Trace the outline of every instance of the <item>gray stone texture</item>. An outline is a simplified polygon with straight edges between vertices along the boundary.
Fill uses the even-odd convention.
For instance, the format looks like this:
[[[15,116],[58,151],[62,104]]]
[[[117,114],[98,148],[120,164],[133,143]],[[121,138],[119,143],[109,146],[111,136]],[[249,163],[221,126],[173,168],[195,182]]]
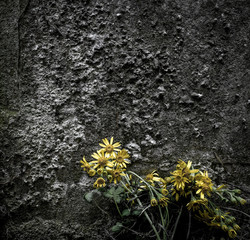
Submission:
[[[244,0],[81,0],[0,0],[0,103],[1,209],[1,238],[6,239],[109,239],[107,232],[111,223],[100,210],[83,200],[84,193],[92,188],[92,181],[81,170],[79,162],[84,155],[88,161],[102,138],[113,136],[129,150],[132,156],[132,169],[142,174],[156,169],[164,175],[172,169],[178,159],[192,160],[195,166],[207,169],[216,183],[229,182],[231,186],[242,188],[244,198],[249,198],[250,114],[250,0]],[[249,201],[243,211],[249,212]],[[105,202],[100,202],[101,208],[107,208]]]

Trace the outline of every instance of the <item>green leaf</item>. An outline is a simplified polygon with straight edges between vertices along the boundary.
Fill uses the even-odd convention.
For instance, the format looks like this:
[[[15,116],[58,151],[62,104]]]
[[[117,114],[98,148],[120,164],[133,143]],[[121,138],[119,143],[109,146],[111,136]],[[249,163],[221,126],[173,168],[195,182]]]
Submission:
[[[85,196],[85,198],[88,202],[92,202],[93,198],[93,192],[91,192],[93,191],[89,192],[86,194],[85,194],[84,198]]]
[[[123,187],[120,186],[115,190],[116,194],[120,194],[124,192],[125,191]]]
[[[113,197],[115,202],[120,203],[121,201],[121,197],[118,195],[114,195],[114,197]]]
[[[132,213],[132,215],[137,216],[138,216],[142,213],[141,212],[140,210],[134,210]]]
[[[113,198],[115,202],[120,203],[121,199],[121,196],[120,195],[124,192],[124,188],[120,186],[119,187],[115,189],[115,187],[110,188],[107,192],[104,193],[104,196],[108,198]]]
[[[95,189],[91,191],[84,195],[85,199],[89,202],[92,202],[94,194],[99,192],[97,191],[99,190]]]
[[[114,195],[114,200],[118,203],[120,203],[122,198],[121,194],[124,193],[124,188],[120,186],[115,190]]]
[[[104,194],[105,197],[110,198],[114,198],[114,195],[115,189],[113,186],[111,189],[107,190]]]
[[[110,229],[114,232],[118,232],[122,229],[123,225],[122,223],[118,222],[117,221],[116,225],[115,225]]]
[[[129,216],[131,211],[130,209],[124,209],[121,216],[124,217],[125,216]]]

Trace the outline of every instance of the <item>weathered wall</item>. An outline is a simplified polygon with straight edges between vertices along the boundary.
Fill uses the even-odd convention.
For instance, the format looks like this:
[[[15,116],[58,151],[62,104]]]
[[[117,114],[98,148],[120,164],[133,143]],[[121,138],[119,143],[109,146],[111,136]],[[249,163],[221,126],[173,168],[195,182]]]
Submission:
[[[249,192],[250,119],[250,48],[249,43],[250,21],[250,2],[246,0],[239,1],[179,0],[53,0],[49,1],[33,0],[3,0],[0,4],[1,35],[0,39],[1,55],[1,107],[1,185],[1,219],[4,224],[2,236],[7,239],[96,239],[105,238],[106,234],[102,213],[97,214],[94,209],[83,200],[83,195],[91,184],[80,168],[79,161],[83,155],[90,156],[102,138],[113,136],[131,151],[133,157],[132,168],[142,172],[156,169],[166,172],[180,158],[186,160],[191,159],[196,164],[208,167],[215,181],[227,180]]]

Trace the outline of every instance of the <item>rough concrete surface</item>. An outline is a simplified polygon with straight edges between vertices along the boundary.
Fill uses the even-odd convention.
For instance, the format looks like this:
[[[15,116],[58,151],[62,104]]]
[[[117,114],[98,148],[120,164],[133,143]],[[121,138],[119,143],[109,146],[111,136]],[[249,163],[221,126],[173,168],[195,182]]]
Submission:
[[[113,136],[129,150],[132,156],[132,169],[141,173],[156,169],[165,174],[171,169],[179,158],[193,161],[194,165],[208,170],[215,182],[226,182],[241,189],[245,198],[249,199],[250,190],[249,160],[250,152],[250,5],[250,0],[70,0],[0,0],[0,106],[1,206],[0,210],[2,239],[110,239],[107,232],[110,224],[99,210],[84,201],[83,195],[91,186],[91,180],[81,171],[79,162],[84,154],[88,161],[102,138]],[[243,226],[242,234],[247,237],[247,228]],[[249,200],[244,210],[249,215]]]

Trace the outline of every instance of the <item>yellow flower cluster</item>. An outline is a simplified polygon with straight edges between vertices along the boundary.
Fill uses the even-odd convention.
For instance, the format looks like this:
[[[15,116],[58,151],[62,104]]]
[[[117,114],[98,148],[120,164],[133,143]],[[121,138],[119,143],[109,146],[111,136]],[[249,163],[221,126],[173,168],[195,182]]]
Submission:
[[[134,203],[138,201],[140,207],[142,207],[142,203],[140,203],[140,196],[148,195],[146,206],[151,205],[151,207],[159,206],[160,212],[164,210],[168,213],[168,205],[175,202],[175,207],[184,203],[187,209],[194,212],[194,216],[208,225],[214,227],[219,228],[228,233],[229,238],[235,238],[240,227],[235,222],[235,218],[215,206],[211,199],[213,195],[217,195],[223,200],[244,204],[247,201],[238,196],[240,190],[227,190],[224,185],[215,188],[207,171],[202,172],[198,169],[193,169],[191,161],[185,162],[182,160],[177,161],[176,169],[168,176],[164,178],[160,176],[155,170],[143,177],[142,177],[131,171],[127,172],[127,164],[131,163],[128,159],[130,156],[127,150],[120,148],[121,144],[117,142],[111,137],[110,141],[106,138],[99,144],[102,148],[92,154],[93,161],[87,162],[84,156],[81,162],[81,167],[91,176],[99,175],[94,184],[94,188],[105,188],[108,182],[121,185],[127,200]]]
[[[193,185],[192,183],[194,179],[194,174],[198,172],[200,170],[196,169],[190,169],[192,164],[193,163],[191,161],[188,161],[187,165],[184,161],[180,160],[179,160],[175,171],[170,174],[173,176],[171,176],[169,180],[168,179],[165,180],[170,181],[172,184],[173,182],[172,195],[176,195],[175,196],[176,201],[178,201],[181,195],[187,197],[191,192],[191,188]]]
[[[121,181],[121,177],[125,175],[124,173],[127,166],[130,162],[128,159],[130,157],[127,150],[118,148],[122,145],[118,142],[114,143],[113,137],[111,137],[110,141],[106,138],[101,141],[103,142],[99,144],[102,148],[96,152],[91,155],[95,160],[88,162],[86,161],[85,157],[80,161],[82,165],[81,166],[91,177],[97,175],[98,173],[99,177],[94,184],[94,187],[97,188],[105,187],[107,180],[116,184]]]
[[[150,192],[150,194],[151,198],[150,203],[152,207],[159,205],[162,207],[167,207],[167,206],[169,202],[169,198],[166,196],[170,193],[169,192],[166,188],[166,182],[163,178],[159,177],[159,175],[155,170],[150,173],[146,175],[146,177],[142,180],[140,182],[139,191],[143,191],[145,190]]]
[[[173,184],[172,193],[175,197],[176,201],[178,201],[181,195],[182,196],[186,197],[191,194],[192,196],[195,195],[201,199],[197,202],[197,200],[193,200],[196,204],[200,202],[204,203],[206,201],[205,196],[211,196],[212,189],[213,185],[212,181],[208,176],[208,175],[207,171],[202,172],[197,169],[191,169],[192,164],[191,160],[186,163],[181,160],[179,160],[175,171],[171,173],[171,177],[165,180],[169,181]],[[190,207],[191,203],[189,206]]]
[[[197,218],[205,223],[209,226],[220,228],[224,231],[228,233],[228,235],[230,238],[234,238],[237,236],[237,232],[236,231],[240,230],[240,228],[235,222],[236,219],[233,216],[229,215],[229,212],[223,212],[221,209],[217,208],[213,209],[207,206],[205,206],[207,207],[202,209],[204,210],[199,210],[198,213],[198,215],[196,215]]]
[[[221,196],[222,199],[226,199],[221,195],[224,193],[228,193],[230,196],[230,201],[234,203],[238,202],[243,205],[246,201],[242,198],[237,196],[232,197],[233,194],[240,193],[236,190],[231,191],[226,189],[224,185],[217,188],[214,188],[211,178],[208,175],[207,171],[202,172],[197,169],[191,169],[192,162],[190,161],[187,163],[181,160],[179,160],[175,171],[172,172],[170,177],[165,178],[166,182],[172,183],[172,195],[175,196],[175,200],[178,201],[181,196],[185,198],[189,202],[185,205],[189,211],[191,210],[197,213],[196,215],[198,219],[210,226],[223,229],[222,230],[227,232],[230,238],[234,238],[237,236],[237,232],[235,232],[241,228],[235,223],[235,217],[230,216],[228,212],[224,212],[215,206],[210,199],[212,193],[216,193]]]

